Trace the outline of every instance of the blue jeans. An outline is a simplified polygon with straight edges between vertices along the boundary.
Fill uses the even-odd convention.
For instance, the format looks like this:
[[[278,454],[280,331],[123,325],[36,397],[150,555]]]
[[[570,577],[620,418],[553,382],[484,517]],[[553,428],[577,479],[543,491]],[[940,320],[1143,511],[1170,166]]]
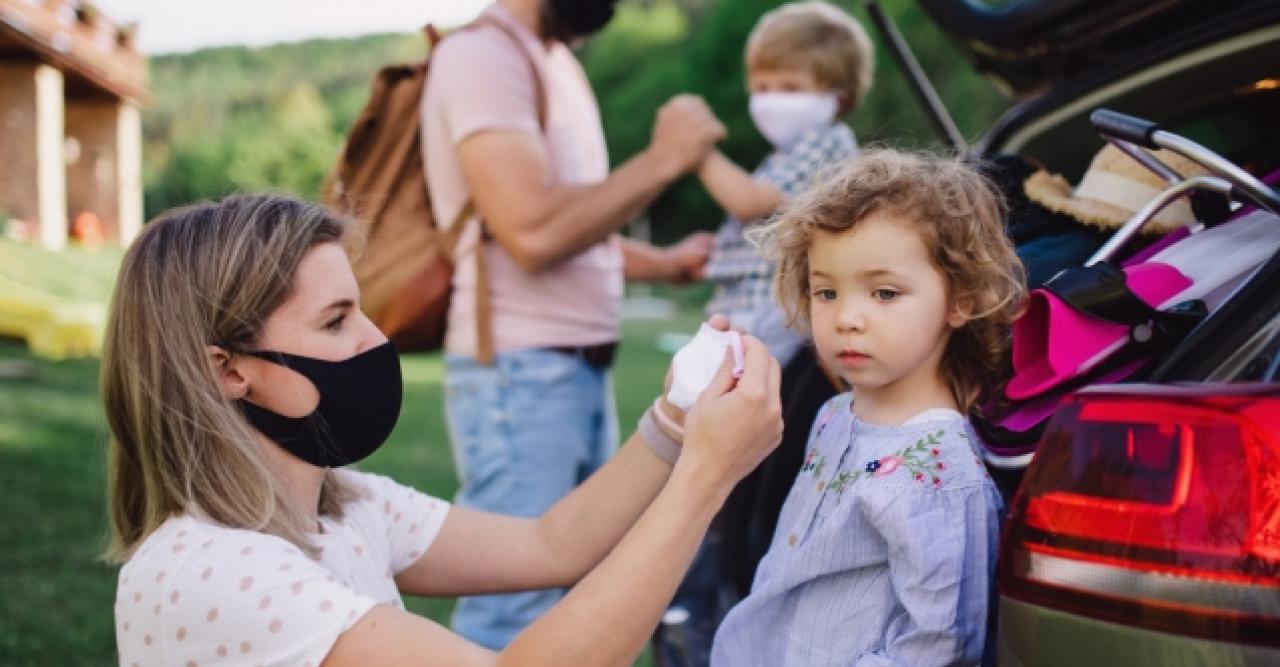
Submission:
[[[481,366],[474,359],[446,354],[446,413],[461,487],[456,498],[457,505],[510,515],[536,518],[596,470],[617,450],[619,435],[609,372],[593,368],[582,359],[543,348],[499,353],[493,366]],[[551,590],[460,598],[453,617],[453,629],[472,642],[500,651],[526,626],[559,600],[564,590]]]

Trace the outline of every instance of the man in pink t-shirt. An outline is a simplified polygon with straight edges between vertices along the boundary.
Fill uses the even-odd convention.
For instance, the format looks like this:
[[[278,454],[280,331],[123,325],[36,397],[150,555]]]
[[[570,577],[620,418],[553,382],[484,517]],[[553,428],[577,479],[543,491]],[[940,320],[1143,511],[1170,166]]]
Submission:
[[[446,336],[446,410],[461,484],[457,504],[521,516],[539,516],[606,460],[617,444],[617,425],[607,369],[618,339],[623,280],[678,281],[692,277],[706,260],[711,238],[699,234],[665,250],[618,236],[618,229],[634,218],[669,184],[701,163],[725,131],[699,97],[678,96],[658,111],[650,146],[611,172],[597,104],[583,70],[567,46],[605,26],[617,0],[496,0],[474,26],[446,37],[433,54],[422,107],[424,158],[431,201],[438,220],[447,226],[471,200],[491,237],[482,247],[489,284],[494,364],[477,362],[475,243],[480,242],[479,225],[470,219],[457,249],[454,292]],[[559,591],[460,599],[454,619],[455,630],[478,643],[497,650],[560,597]],[[539,120],[538,90],[543,91],[545,117]]]

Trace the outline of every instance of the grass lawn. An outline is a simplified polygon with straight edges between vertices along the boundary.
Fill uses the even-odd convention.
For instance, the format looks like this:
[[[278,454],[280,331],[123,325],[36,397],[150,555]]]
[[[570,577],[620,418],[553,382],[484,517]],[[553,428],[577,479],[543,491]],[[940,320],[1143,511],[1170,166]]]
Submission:
[[[73,243],[60,252],[49,252],[35,246],[0,237],[0,275],[25,286],[34,288],[51,296],[72,300],[84,300],[105,304],[109,298],[115,272],[123,253],[120,248],[108,245],[96,250],[88,249]]]
[[[97,388],[97,360],[79,360],[54,363],[33,359],[18,342],[0,340],[0,371],[21,367],[18,378],[0,372],[0,504],[6,511],[0,525],[0,568],[5,593],[0,599],[0,665],[105,665],[115,663],[112,611],[116,570],[96,560],[104,533],[104,456],[105,430]],[[411,355],[404,360],[405,408],[396,431],[385,446],[362,466],[443,498],[451,498],[457,487],[442,416],[442,366],[437,356]],[[698,318],[686,307],[685,314],[670,322],[630,321],[624,327],[624,340],[614,376],[621,424],[627,434],[658,389],[669,357],[654,344],[662,331],[694,331]],[[409,609],[446,623],[452,600],[408,599]],[[56,289],[77,295],[102,289],[102,284],[82,285],[66,282]],[[700,293],[680,293],[686,304],[699,300]]]

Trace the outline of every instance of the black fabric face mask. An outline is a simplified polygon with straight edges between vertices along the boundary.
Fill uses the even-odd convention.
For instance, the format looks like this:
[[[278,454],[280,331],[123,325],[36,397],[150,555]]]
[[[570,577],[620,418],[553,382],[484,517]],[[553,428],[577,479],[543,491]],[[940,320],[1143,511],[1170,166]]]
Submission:
[[[617,0],[545,0],[542,4],[542,17],[543,25],[549,37],[567,43],[575,39],[593,34],[603,28],[613,17]]]
[[[336,467],[359,462],[379,448],[391,434],[400,414],[403,389],[399,357],[394,345],[389,342],[341,361],[328,361],[273,351],[245,351],[245,353],[291,369],[311,381],[319,393],[319,403],[311,415],[295,418],[284,416],[243,399],[238,401],[249,423],[284,449],[310,464],[322,467]]]

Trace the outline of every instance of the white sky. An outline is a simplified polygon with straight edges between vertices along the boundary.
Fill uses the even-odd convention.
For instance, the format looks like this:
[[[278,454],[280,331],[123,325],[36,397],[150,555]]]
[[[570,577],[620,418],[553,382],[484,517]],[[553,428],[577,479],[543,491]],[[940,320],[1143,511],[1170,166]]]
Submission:
[[[145,53],[154,54],[190,51],[214,45],[260,45],[319,37],[353,36],[387,32],[413,32],[427,23],[449,26],[460,24],[474,17],[491,0],[90,0],[111,19],[120,24],[138,21],[137,46]]]

